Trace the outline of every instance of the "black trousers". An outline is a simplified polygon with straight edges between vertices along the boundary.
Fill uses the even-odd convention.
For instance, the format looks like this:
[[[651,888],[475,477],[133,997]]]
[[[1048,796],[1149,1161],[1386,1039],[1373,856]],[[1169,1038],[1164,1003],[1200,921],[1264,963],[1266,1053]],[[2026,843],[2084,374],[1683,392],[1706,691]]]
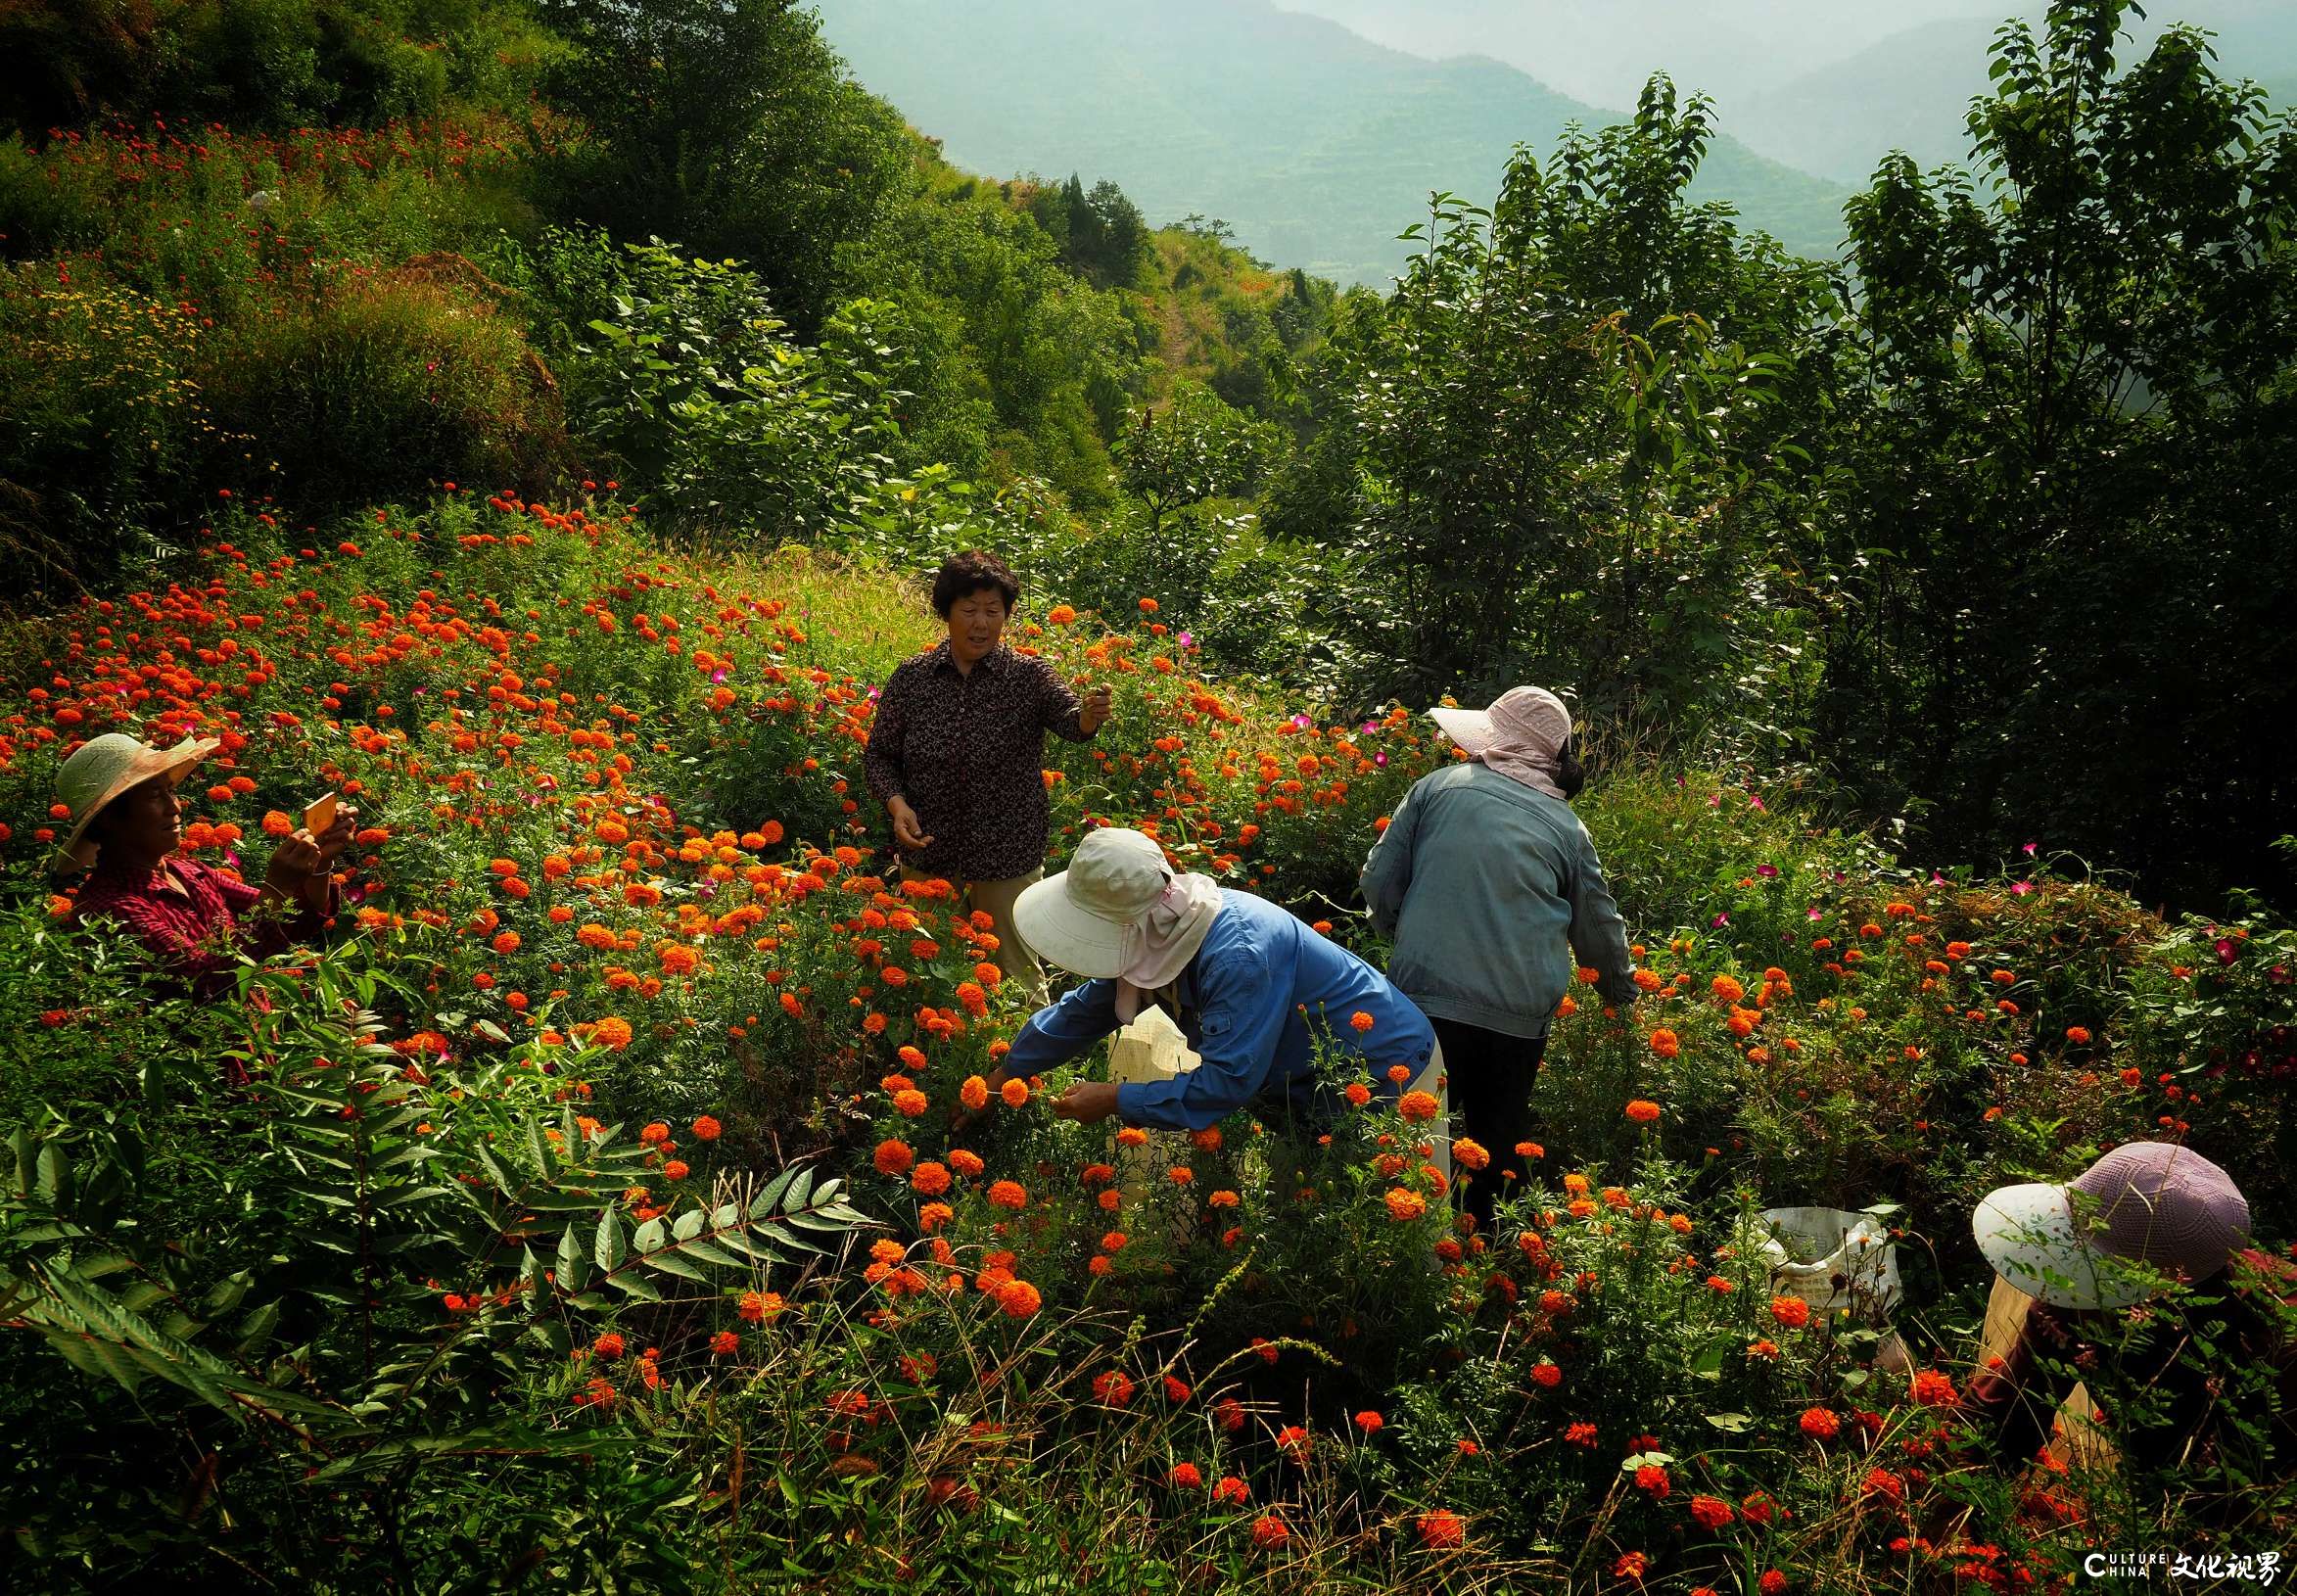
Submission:
[[[1515,1194],[1527,1178],[1525,1160],[1515,1151],[1519,1143],[1535,1140],[1530,1099],[1547,1042],[1546,1034],[1525,1039],[1444,1018],[1431,1018],[1442,1055],[1456,1133],[1479,1144],[1492,1156],[1489,1166],[1469,1179],[1460,1199],[1464,1210],[1475,1215],[1479,1232],[1489,1232],[1495,1196]],[[1454,1159],[1454,1178],[1467,1174]]]

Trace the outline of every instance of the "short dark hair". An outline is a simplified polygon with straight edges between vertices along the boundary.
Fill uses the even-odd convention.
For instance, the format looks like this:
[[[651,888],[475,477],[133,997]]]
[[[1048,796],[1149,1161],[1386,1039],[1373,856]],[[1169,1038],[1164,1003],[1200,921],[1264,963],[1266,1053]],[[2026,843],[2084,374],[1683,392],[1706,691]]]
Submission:
[[[946,620],[957,602],[986,588],[1000,592],[1008,615],[1017,603],[1019,585],[1009,568],[996,556],[970,548],[951,555],[941,565],[933,585],[932,605],[937,615]]]
[[[1558,758],[1557,784],[1567,800],[1575,799],[1583,789],[1586,781],[1586,772],[1578,747],[1578,737],[1573,734],[1568,736],[1559,751]]]

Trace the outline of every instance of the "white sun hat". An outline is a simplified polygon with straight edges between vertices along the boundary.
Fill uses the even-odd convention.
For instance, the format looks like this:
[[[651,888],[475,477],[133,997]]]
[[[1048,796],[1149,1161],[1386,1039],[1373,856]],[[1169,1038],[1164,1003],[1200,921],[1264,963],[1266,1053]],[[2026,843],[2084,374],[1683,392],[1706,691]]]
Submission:
[[[2154,1276],[2202,1281],[2221,1271],[2249,1235],[2249,1205],[2226,1170],[2188,1149],[2166,1143],[2132,1143],[2113,1150],[2069,1185],[2024,1184],[1992,1191],[1977,1205],[1972,1228],[1983,1253],[2009,1284],[2052,1306],[2070,1309],[2118,1309],[2149,1295]]]
[[[1219,888],[1208,876],[1174,873],[1157,842],[1138,830],[1107,826],[1090,832],[1080,843],[1067,869],[1027,887],[1013,908],[1013,928],[1024,945],[1044,959],[1074,973],[1092,978],[1124,977],[1145,988],[1165,985],[1194,957],[1219,909]]]
[[[68,865],[85,869],[94,864],[96,849],[84,836],[89,826],[103,809],[140,784],[160,775],[178,785],[196,765],[211,756],[221,744],[216,738],[190,739],[167,748],[156,748],[126,733],[113,732],[95,736],[75,750],[57,771],[56,796],[70,811],[71,828],[60,845],[59,868]]]

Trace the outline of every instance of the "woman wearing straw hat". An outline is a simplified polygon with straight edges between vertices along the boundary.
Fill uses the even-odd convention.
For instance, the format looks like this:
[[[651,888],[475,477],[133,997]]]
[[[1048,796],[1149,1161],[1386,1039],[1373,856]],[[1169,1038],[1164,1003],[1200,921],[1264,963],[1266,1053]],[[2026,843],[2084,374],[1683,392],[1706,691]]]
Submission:
[[[2085,1461],[2105,1462],[2115,1450],[2143,1470],[2180,1469],[2185,1484],[2197,1482],[2195,1443],[2225,1442],[2228,1415],[2248,1421],[2237,1445],[2256,1447],[2272,1406],[2278,1409],[2273,1467],[2285,1477],[2297,1462],[2297,1353],[2284,1334],[2297,1269],[2249,1246],[2248,1201],[2225,1169],[2181,1145],[2133,1142],[2115,1148],[2071,1184],[2023,1184],[1992,1191],[1978,1205],[1972,1223],[1978,1244],[1997,1273],[1978,1370],[1962,1402],[1983,1442],[2003,1463],[2024,1464],[2050,1440],[2054,1415],[2069,1415],[2069,1449]],[[2138,1403],[2115,1415],[2110,1439],[2086,1424],[2102,1397],[2113,1408],[2140,1395]],[[2160,1299],[2173,1283],[2199,1288],[2198,1297],[2179,1303]],[[2246,1368],[2253,1388],[2238,1391],[2227,1381],[2236,1368]],[[2277,1385],[2277,1403],[2260,1399]]]
[[[1531,1097],[1551,1022],[1574,973],[1571,952],[1595,970],[1604,1000],[1624,1007],[1637,996],[1627,939],[1589,834],[1569,806],[1584,778],[1572,748],[1570,715],[1559,698],[1542,688],[1518,685],[1482,711],[1438,708],[1430,716],[1470,759],[1423,777],[1406,796],[1366,860],[1360,884],[1377,928],[1393,939],[1390,977],[1434,1022],[1452,1101],[1461,1107],[1461,1132],[1492,1155],[1487,1177],[1464,1187],[1465,1207],[1487,1228],[1495,1193],[1525,1174],[1519,1148],[1532,1138]]]
[[[219,743],[197,738],[162,750],[119,732],[92,737],[66,760],[57,775],[57,799],[70,811],[71,827],[63,844],[62,866],[90,871],[74,902],[75,919],[110,917],[135,932],[164,968],[183,979],[197,998],[210,1001],[229,993],[240,954],[270,955],[317,937],[333,908],[332,865],[355,831],[355,811],[343,804],[321,836],[300,828],[278,843],[259,888],[181,855],[183,806],[176,787]],[[284,922],[276,914],[252,922],[242,918],[264,907],[290,912]]]
[[[1379,1090],[1394,1092],[1386,1072],[1401,1064],[1409,1081],[1429,1072],[1435,1038],[1425,1016],[1379,972],[1280,907],[1193,873],[1175,873],[1157,842],[1137,830],[1107,826],[1085,836],[1066,870],[1025,889],[1015,905],[1015,924],[1026,943],[1051,962],[1088,978],[1063,998],[1033,1015],[1015,1038],[1000,1073],[1023,1076],[1081,1056],[1157,998],[1172,1004],[1200,1064],[1168,1080],[1147,1083],[1077,1082],[1054,1105],[1057,1115],[1091,1125],[1115,1114],[1131,1126],[1200,1131],[1253,1102],[1310,1124],[1333,1108],[1316,1091],[1315,1042],[1320,1034],[1366,1061]]]

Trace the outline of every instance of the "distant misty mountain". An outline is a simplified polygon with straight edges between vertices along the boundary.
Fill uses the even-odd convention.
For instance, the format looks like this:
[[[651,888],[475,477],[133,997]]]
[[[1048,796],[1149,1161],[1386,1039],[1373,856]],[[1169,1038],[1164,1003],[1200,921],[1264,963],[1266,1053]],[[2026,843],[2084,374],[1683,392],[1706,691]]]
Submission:
[[[825,34],[867,87],[888,99],[959,165],[993,175],[1113,177],[1153,222],[1167,223],[1193,212],[1228,221],[1242,244],[1264,258],[1347,281],[1381,284],[1401,269],[1411,251],[1395,235],[1426,215],[1429,192],[1446,189],[1487,204],[1518,142],[1545,157],[1569,122],[1599,126],[1621,118],[1492,59],[1425,60],[1370,41],[1325,20],[1282,10],[1268,0],[1163,0],[1152,6],[1093,0],[817,0]],[[1758,155],[1735,139],[1717,138],[1694,193],[1734,204],[1744,219],[1805,254],[1833,254],[1840,241],[1844,188]]]
[[[1278,0],[1288,8],[1333,20],[1377,42],[1430,58],[1479,53],[1507,62],[1564,92],[1595,104],[1630,104],[1651,73],[1664,70],[1683,88],[1729,102],[1768,92],[1902,31],[1950,18],[1979,16],[1991,23],[2018,7],[1997,0]]]
[[[1715,99],[1720,127],[1775,161],[1839,181],[1862,185],[1885,153],[1901,148],[1926,167],[1968,156],[1964,124],[1970,99],[1986,90],[1992,41],[2003,20],[2016,17],[2039,23],[2045,0],[1281,0],[1287,6],[1340,23],[1369,38],[1433,60],[1468,51],[1498,58],[1567,92],[1601,103],[1619,103],[1655,70]],[[2127,17],[2123,63],[2137,60],[2167,26],[2182,22],[2213,31],[2222,74],[2258,80],[2285,107],[2297,93],[2297,0],[2146,0],[2147,18]]]

